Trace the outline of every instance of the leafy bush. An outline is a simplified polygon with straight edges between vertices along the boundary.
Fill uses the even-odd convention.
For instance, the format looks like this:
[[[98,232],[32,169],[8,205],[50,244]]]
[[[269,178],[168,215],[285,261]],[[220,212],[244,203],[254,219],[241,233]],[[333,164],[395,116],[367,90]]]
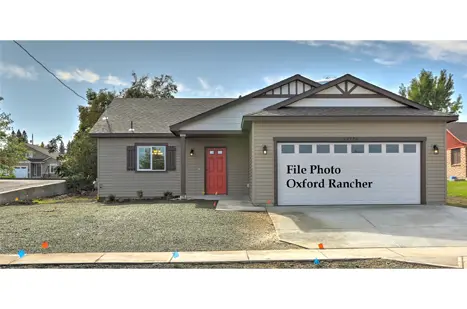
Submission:
[[[170,191],[165,191],[164,194],[164,198],[168,200],[172,198],[173,197],[173,193]]]
[[[141,199],[143,196],[143,191],[142,190],[138,190],[137,193],[137,197]]]
[[[117,197],[113,194],[110,194],[107,198],[107,202],[115,202],[116,198]]]
[[[0,175],[0,179],[14,179],[17,177],[13,174],[9,175]]]
[[[78,175],[71,175],[67,177],[66,182],[67,187],[70,191],[74,193],[82,191],[92,191],[94,188],[93,180],[81,174],[76,174]]]

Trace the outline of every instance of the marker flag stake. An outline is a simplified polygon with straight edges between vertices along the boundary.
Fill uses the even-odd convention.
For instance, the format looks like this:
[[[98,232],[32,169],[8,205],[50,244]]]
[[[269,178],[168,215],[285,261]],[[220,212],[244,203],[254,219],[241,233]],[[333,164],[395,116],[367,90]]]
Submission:
[[[25,250],[22,249],[18,251],[18,254],[20,258],[23,258],[26,254]]]
[[[173,253],[173,258],[178,258],[179,257],[179,253],[176,251],[174,252]]]
[[[319,249],[324,249],[324,245],[321,243],[318,244]]]
[[[316,258],[315,257],[314,263],[315,265],[319,265],[320,263],[320,261]]]

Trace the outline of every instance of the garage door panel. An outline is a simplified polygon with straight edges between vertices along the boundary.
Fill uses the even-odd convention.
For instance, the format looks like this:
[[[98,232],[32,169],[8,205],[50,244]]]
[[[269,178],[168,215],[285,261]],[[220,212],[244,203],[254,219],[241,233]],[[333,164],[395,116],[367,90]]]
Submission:
[[[26,166],[18,166],[14,168],[14,174],[16,178],[27,178],[28,176],[28,167]]]
[[[299,145],[304,143],[285,143],[294,146],[294,153],[281,153],[282,146],[279,142],[277,149],[278,155],[277,180],[279,205],[306,205],[361,204],[420,204],[420,174],[421,170],[420,161],[420,143],[382,143],[382,153],[369,153],[369,144],[379,144],[377,143],[364,143],[364,153],[350,153],[352,145],[361,143],[347,143],[349,153],[333,153],[335,143],[328,143],[331,153],[316,153],[317,145],[325,145],[326,143],[308,143],[312,148],[312,153],[299,153]],[[399,153],[386,153],[386,149],[393,150],[399,147]],[[352,147],[358,151],[362,147]],[[404,149],[411,152],[404,153]]]

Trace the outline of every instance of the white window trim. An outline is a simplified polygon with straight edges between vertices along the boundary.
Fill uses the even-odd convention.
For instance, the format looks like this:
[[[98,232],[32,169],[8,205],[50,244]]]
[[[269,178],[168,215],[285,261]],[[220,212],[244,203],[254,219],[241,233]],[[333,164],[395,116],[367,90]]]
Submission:
[[[146,172],[163,172],[167,171],[167,146],[165,145],[149,145],[145,146],[137,146],[136,152],[137,158],[137,171]],[[153,147],[163,147],[164,149],[164,169],[159,169],[153,170],[152,167],[153,162],[152,159],[152,152]],[[140,169],[139,166],[140,157],[139,156],[139,149],[141,148],[151,148],[151,152],[150,167],[149,169]]]
[[[48,172],[51,173],[55,173],[51,171],[51,167],[54,166],[56,169],[58,166],[58,164],[52,163],[53,164],[49,164],[49,168]]]

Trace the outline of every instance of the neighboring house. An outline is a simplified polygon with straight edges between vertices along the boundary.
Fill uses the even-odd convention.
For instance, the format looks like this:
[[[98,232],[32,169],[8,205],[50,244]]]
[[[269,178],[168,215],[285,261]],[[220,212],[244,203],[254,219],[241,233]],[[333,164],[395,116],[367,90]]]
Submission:
[[[27,161],[21,161],[15,168],[14,173],[17,178],[54,178],[58,177],[55,173],[56,168],[60,165],[60,163],[57,158],[58,158],[59,153],[49,153],[48,149],[35,145],[27,143],[26,145],[28,149],[27,157]]]
[[[447,125],[446,136],[446,141],[447,151],[446,155],[447,167],[447,177],[449,178],[453,176],[459,179],[466,179],[467,177],[466,149],[467,145],[467,122],[454,122]]]
[[[438,112],[350,75],[345,75],[322,85],[300,75],[296,75],[240,98],[115,99],[91,130],[91,135],[97,138],[98,156],[98,196],[137,197],[137,191],[142,190],[145,197],[162,196],[167,190],[183,197],[196,198],[205,195],[226,195],[232,198],[249,197],[255,205],[437,204],[445,203],[446,193],[445,133],[447,123],[457,120],[459,116]]]

